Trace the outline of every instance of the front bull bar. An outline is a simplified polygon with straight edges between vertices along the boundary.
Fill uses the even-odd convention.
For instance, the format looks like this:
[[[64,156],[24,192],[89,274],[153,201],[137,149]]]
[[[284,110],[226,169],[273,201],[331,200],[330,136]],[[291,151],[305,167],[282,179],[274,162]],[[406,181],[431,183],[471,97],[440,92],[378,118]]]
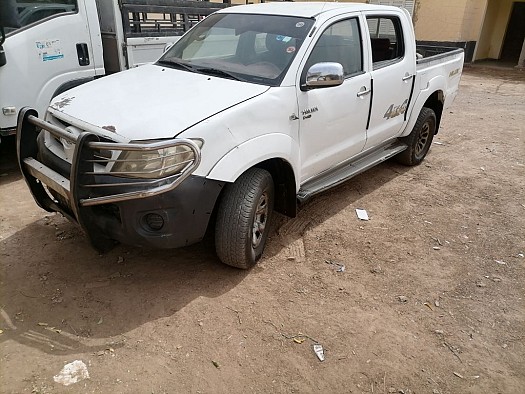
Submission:
[[[200,150],[195,142],[185,139],[173,139],[152,143],[129,143],[101,142],[99,136],[90,132],[83,132],[76,136],[68,131],[38,118],[37,110],[24,106],[19,113],[17,127],[17,149],[18,163],[23,176],[37,204],[47,212],[59,212],[71,221],[79,224],[87,234],[93,246],[100,251],[107,251],[114,245],[114,241],[104,235],[104,231],[97,225],[95,206],[129,200],[145,198],[161,194],[172,190],[182,183],[199,165],[201,158]],[[185,166],[180,172],[167,176],[139,181],[130,176],[120,172],[118,177],[106,175],[102,183],[95,169],[95,163],[119,162],[118,159],[102,159],[94,154],[96,150],[119,151],[152,151],[175,147],[180,146],[193,151],[193,158],[184,162]],[[69,179],[38,160],[38,150],[37,137],[41,130],[46,130],[54,136],[75,144]],[[116,186],[130,189],[130,191],[115,194],[107,191]],[[62,198],[56,199],[47,191],[46,187],[58,194]],[[119,182],[108,182],[108,178]]]

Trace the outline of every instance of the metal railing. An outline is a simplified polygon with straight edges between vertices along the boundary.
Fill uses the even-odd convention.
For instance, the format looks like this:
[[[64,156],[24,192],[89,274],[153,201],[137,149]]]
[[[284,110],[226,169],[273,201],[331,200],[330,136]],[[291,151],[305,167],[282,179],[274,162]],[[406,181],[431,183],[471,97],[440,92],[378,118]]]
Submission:
[[[121,5],[124,31],[127,38],[132,37],[149,37],[154,36],[158,37],[182,35],[194,25],[212,13],[231,5],[227,3],[219,3],[207,1],[183,0],[122,0]]]

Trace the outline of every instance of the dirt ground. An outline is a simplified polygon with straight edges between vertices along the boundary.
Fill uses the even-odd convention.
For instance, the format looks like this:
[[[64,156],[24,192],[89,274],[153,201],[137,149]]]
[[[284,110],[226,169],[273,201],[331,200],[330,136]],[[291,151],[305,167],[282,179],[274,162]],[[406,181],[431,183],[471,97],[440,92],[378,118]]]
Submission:
[[[293,221],[279,216],[262,262],[246,273],[220,264],[210,247],[202,244],[179,250],[158,251],[120,245],[104,256],[93,251],[81,231],[58,215],[46,213],[35,205],[15,165],[12,140],[1,143],[0,194],[0,254],[1,278],[0,391],[6,393],[222,393],[280,392],[287,393],[524,393],[525,377],[525,72],[466,69],[457,100],[445,116],[429,155],[422,165],[410,169],[389,161],[308,202]],[[67,387],[53,381],[63,365],[79,359],[86,364],[90,378]],[[320,363],[311,347],[315,341],[324,347],[326,360]],[[358,221],[354,208],[366,208],[371,221]]]

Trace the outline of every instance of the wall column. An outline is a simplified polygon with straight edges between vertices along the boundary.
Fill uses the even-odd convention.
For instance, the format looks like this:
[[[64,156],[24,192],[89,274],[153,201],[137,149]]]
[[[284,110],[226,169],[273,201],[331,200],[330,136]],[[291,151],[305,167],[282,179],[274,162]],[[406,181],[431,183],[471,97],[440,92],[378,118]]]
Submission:
[[[517,68],[525,68],[525,38],[524,40],[521,52],[518,63]]]

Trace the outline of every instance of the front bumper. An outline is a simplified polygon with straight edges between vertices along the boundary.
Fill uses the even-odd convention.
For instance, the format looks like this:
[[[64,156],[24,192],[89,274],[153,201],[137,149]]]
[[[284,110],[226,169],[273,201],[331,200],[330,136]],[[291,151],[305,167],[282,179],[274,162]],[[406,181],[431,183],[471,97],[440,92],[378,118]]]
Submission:
[[[101,251],[110,250],[115,240],[127,244],[165,248],[180,247],[200,241],[204,235],[216,200],[224,183],[190,175],[200,163],[200,150],[193,141],[177,139],[150,144],[124,144],[112,142],[101,142],[97,134],[85,132],[76,137],[67,131],[37,118],[36,110],[25,108],[19,113],[17,135],[17,148],[19,164],[23,175],[37,204],[47,211],[60,213],[81,226],[96,249]],[[159,149],[176,145],[183,145],[194,152],[194,159],[179,173],[159,179],[138,179],[97,172],[94,167],[100,160],[100,151]],[[55,137],[66,139],[75,145],[72,164],[66,162],[48,150],[39,134],[43,128]],[[154,218],[152,227],[150,218]]]

